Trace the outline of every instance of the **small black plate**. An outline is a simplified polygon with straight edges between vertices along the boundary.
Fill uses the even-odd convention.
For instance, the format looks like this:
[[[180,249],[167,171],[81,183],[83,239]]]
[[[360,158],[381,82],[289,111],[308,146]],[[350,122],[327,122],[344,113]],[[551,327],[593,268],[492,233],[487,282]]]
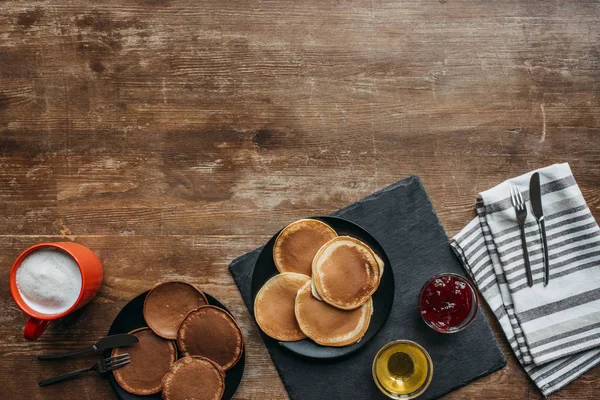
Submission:
[[[123,333],[127,333],[137,328],[148,327],[143,316],[143,306],[145,298],[149,291],[145,291],[133,299],[123,307],[113,322],[109,330],[108,335]],[[225,390],[222,399],[227,400],[232,398],[240,383],[244,372],[245,362],[245,348],[241,357],[235,366],[226,372],[225,385]],[[112,373],[106,374],[109,381],[119,400],[162,400],[162,396],[160,392],[153,395],[142,396],[129,393],[122,389],[116,381]],[[204,292],[210,304],[230,312],[223,304],[210,295]],[[110,356],[111,350],[105,350],[105,358]]]
[[[277,343],[292,352],[305,357],[324,360],[337,358],[351,354],[363,346],[377,334],[386,321],[392,309],[395,289],[393,272],[390,261],[380,243],[363,228],[347,220],[337,217],[328,217],[310,217],[323,221],[331,227],[341,236],[350,236],[362,241],[372,248],[385,262],[384,272],[379,287],[372,297],[374,310],[369,327],[363,338],[357,343],[343,347],[332,347],[322,346],[309,339],[291,342],[280,342],[269,337],[261,331],[264,340]],[[254,302],[257,293],[266,281],[278,273],[273,260],[273,247],[279,232],[268,241],[259,256],[255,265],[252,280],[252,298]]]

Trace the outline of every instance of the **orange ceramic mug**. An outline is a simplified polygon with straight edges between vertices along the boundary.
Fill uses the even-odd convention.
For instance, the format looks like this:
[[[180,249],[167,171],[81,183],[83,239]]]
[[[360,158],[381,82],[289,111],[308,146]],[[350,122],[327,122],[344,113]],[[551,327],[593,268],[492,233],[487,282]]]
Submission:
[[[36,340],[44,331],[52,320],[58,319],[87,304],[97,293],[102,283],[103,277],[103,271],[101,263],[98,257],[88,248],[80,244],[72,242],[58,242],[54,243],[44,243],[32,246],[19,255],[12,267],[9,278],[11,295],[19,308],[30,317],[25,326],[24,333],[25,340]],[[74,259],[78,266],[81,274],[81,287],[79,295],[76,302],[67,310],[58,314],[43,314],[30,307],[23,299],[17,287],[16,280],[16,273],[23,260],[34,251],[42,248],[53,248],[61,250],[67,253]]]

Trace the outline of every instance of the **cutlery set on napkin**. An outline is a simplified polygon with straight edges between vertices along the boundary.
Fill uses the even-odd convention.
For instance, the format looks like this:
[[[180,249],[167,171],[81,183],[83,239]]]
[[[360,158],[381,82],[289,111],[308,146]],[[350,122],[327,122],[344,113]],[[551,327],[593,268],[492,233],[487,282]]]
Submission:
[[[541,195],[540,177],[538,171],[531,175],[529,186],[529,198],[533,215],[535,216],[540,234],[543,260],[543,275],[544,287],[549,283],[549,262],[547,248],[547,241]],[[525,269],[527,281],[529,287],[533,287],[533,280],[527,245],[527,237],[525,231],[525,221],[528,215],[526,203],[519,188],[515,186],[510,188],[511,201],[516,213],[517,220],[519,225]]]
[[[479,194],[476,205],[477,216],[451,240],[451,245],[499,321],[512,349],[530,377],[546,396],[563,387],[600,362],[600,230],[583,197],[568,164],[557,164],[509,180]]]

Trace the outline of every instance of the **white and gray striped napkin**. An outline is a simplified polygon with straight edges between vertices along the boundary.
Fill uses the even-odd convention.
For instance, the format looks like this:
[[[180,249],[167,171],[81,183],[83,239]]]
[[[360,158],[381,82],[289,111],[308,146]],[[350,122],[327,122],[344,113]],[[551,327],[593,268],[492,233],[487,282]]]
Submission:
[[[525,200],[529,200],[528,185],[532,172],[507,181],[479,195],[476,208],[478,216],[451,240],[451,244],[496,316],[515,354],[535,383],[546,396],[564,386],[600,362],[600,266],[600,231],[575,181],[568,164],[558,164],[539,170],[546,227],[550,265],[550,282],[547,288],[543,286],[542,254],[538,228],[529,203],[526,224],[526,235],[534,282],[533,289],[527,286],[518,225],[510,199],[509,187],[513,185],[520,189]]]

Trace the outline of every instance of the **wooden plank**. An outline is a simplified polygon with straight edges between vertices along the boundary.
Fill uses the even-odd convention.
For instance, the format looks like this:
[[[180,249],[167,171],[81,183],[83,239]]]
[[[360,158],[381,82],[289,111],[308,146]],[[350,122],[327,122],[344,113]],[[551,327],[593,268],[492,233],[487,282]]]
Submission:
[[[3,2],[0,14],[0,240],[4,283],[13,260],[28,245],[45,241],[78,240],[97,251],[106,266],[106,281],[99,296],[85,309],[53,327],[39,342],[27,343],[20,338],[24,318],[13,303],[6,285],[0,287],[0,355],[0,375],[7,398],[111,399],[107,383],[92,377],[41,391],[36,384],[39,379],[87,364],[89,359],[46,365],[33,360],[34,353],[89,344],[102,334],[125,301],[162,279],[183,278],[200,285],[230,306],[248,338],[248,368],[236,399],[279,399],[287,396],[226,267],[233,258],[263,243],[284,224],[301,217],[332,212],[410,174],[420,175],[447,234],[457,233],[472,217],[476,194],[508,178],[556,162],[569,162],[595,218],[600,218],[600,2],[594,0],[529,2],[520,0],[502,1],[349,0],[340,2],[260,0],[254,2],[206,0],[127,1],[103,0],[90,4],[77,0],[59,3],[37,0],[23,3]],[[515,360],[490,312],[485,310],[509,359],[508,367],[449,395],[448,399],[539,399],[540,395]],[[596,368],[552,397],[558,399],[594,398],[600,387]],[[16,379],[14,371],[30,371]]]

